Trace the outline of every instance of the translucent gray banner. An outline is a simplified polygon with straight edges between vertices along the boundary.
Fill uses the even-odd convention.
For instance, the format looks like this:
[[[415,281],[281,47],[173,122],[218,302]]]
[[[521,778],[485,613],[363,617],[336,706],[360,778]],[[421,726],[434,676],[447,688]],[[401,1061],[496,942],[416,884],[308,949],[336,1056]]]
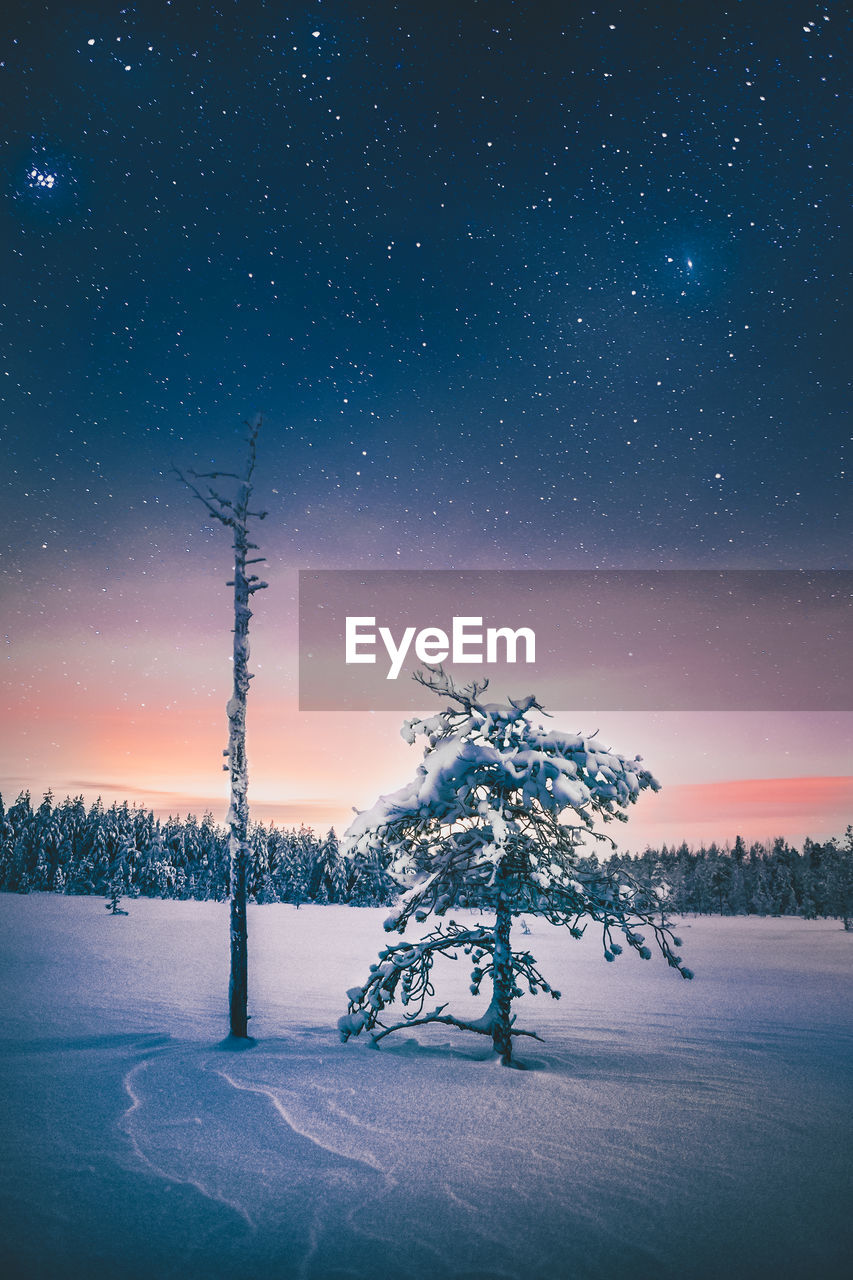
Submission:
[[[498,700],[533,693],[547,707],[584,710],[850,710],[853,706],[850,654],[853,650],[852,572],[792,570],[530,571],[299,571],[299,704],[301,711],[421,709],[430,699],[411,679],[412,671],[440,661],[459,683],[489,678],[491,696]]]

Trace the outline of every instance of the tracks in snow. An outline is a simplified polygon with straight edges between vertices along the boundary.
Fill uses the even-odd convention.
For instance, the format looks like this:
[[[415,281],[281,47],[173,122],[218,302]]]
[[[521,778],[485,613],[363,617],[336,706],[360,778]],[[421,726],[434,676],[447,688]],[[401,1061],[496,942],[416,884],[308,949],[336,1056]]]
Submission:
[[[242,1205],[211,1189],[198,1178],[170,1172],[159,1165],[146,1154],[133,1131],[132,1117],[142,1110],[144,1103],[133,1087],[134,1076],[149,1067],[151,1059],[146,1059],[130,1068],[123,1078],[123,1086],[130,1100],[130,1105],[119,1119],[118,1127],[127,1136],[136,1157],[147,1169],[168,1183],[175,1183],[191,1187],[211,1201],[220,1203],[240,1216],[254,1234],[257,1230],[256,1225],[249,1213]]]
[[[277,1114],[296,1135],[308,1141],[326,1153],[365,1166],[387,1178],[385,1171],[371,1156],[357,1156],[323,1142],[313,1134],[298,1126],[287,1111],[278,1094],[272,1087],[266,1085],[236,1081],[226,1072],[214,1067],[215,1073],[228,1083],[231,1087],[242,1092],[254,1093],[268,1098]]]

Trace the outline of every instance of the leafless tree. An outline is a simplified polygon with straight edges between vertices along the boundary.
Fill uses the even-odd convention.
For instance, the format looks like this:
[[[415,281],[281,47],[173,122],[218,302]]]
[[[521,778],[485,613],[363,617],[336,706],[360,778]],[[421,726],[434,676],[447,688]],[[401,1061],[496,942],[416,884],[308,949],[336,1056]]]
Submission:
[[[248,797],[248,772],[245,741],[247,696],[252,675],[249,671],[249,625],[252,614],[249,604],[251,595],[269,585],[252,572],[248,572],[249,566],[263,562],[264,556],[251,557],[249,553],[260,549],[249,537],[250,519],[264,519],[267,512],[250,510],[256,463],[256,443],[262,420],[258,415],[247,427],[247,455],[242,475],[225,472],[199,473],[174,469],[179,479],[202,504],[210,517],[227,527],[233,533],[234,577],[226,584],[234,588],[233,671],[233,691],[227,705],[229,732],[228,746],[223,753],[229,760],[222,768],[230,771],[231,793],[228,813],[230,868],[230,956],[229,1011],[231,1036],[247,1039],[248,1003],[247,883],[250,852],[248,837],[249,813]],[[212,483],[223,479],[236,483],[236,495],[231,499],[216,490]]]

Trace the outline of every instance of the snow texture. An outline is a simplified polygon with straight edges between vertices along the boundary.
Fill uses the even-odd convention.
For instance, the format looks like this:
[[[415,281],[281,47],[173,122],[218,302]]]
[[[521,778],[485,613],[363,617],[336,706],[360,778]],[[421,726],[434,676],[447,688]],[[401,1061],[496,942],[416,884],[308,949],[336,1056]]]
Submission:
[[[250,1009],[256,1044],[239,1052],[221,1040],[227,1027],[228,904],[136,899],[127,917],[112,917],[97,898],[0,895],[2,1158],[0,1162],[4,1274],[11,1277],[303,1277],[307,1280],[513,1280],[582,1280],[635,1272],[660,1278],[846,1276],[853,1239],[849,1201],[853,1019],[850,977],[853,937],[835,921],[688,918],[679,924],[700,978],[674,984],[667,966],[644,964],[628,953],[618,966],[601,964],[599,942],[531,918],[529,942],[565,993],[561,1004],[525,999],[523,1013],[544,1039],[517,1046],[525,1071],[502,1071],[487,1044],[432,1026],[382,1044],[339,1044],[334,1019],[381,927],[383,911],[333,907],[250,906]],[[467,991],[468,965],[445,964],[444,980],[455,1004],[474,1017],[480,1005]]]

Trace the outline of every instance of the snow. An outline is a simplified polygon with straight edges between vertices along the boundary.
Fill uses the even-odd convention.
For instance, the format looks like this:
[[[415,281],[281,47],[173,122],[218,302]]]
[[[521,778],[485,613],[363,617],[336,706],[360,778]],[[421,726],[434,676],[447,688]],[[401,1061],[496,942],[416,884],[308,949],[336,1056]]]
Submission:
[[[675,982],[668,966],[644,964],[629,951],[605,965],[597,935],[573,942],[566,932],[531,918],[525,943],[564,998],[526,997],[518,1003],[519,1023],[544,1037],[516,1045],[523,1072],[501,1069],[485,1040],[443,1026],[398,1033],[379,1048],[339,1041],[335,1023],[383,936],[381,908],[250,906],[250,1009],[256,1044],[238,1051],[221,1042],[227,1026],[227,904],[134,899],[127,917],[111,917],[100,898],[0,895],[0,1005],[2,1009],[0,1190],[6,1276],[234,1277],[555,1280],[643,1273],[663,1278],[842,1276],[853,1241],[849,1203],[853,1013],[850,978],[853,939],[835,920],[686,918],[678,925],[696,982]],[[436,996],[474,1018],[486,1002],[468,995],[469,962],[435,962]],[[458,912],[459,922],[478,922],[476,912]]]
[[[371,856],[380,850],[393,875],[404,879],[426,866],[442,869],[453,892],[446,901],[455,900],[461,883],[481,889],[489,863],[492,869],[491,885],[508,848],[531,857],[545,842],[557,849],[557,831],[564,837],[560,856],[555,862],[555,885],[562,885],[567,867],[575,864],[575,844],[568,834],[582,824],[593,830],[595,818],[628,820],[624,810],[635,802],[641,789],[660,790],[660,785],[637,756],[630,760],[605,748],[596,738],[548,730],[527,718],[535,710],[543,710],[532,695],[505,703],[483,703],[476,699],[484,686],[473,684],[461,688],[440,668],[423,677],[421,684],[449,701],[441,712],[425,720],[414,718],[403,723],[401,733],[405,741],[426,740],[416,777],[393,794],[381,796],[370,809],[358,813],[344,834],[341,848],[351,855]],[[438,912],[438,900],[411,899],[399,923],[420,904]],[[534,882],[547,894],[551,872],[539,869]]]
[[[507,902],[574,929],[583,916],[602,925],[604,943],[610,943],[610,928],[617,927],[635,949],[631,927],[639,922],[651,927],[663,958],[687,980],[693,975],[672,949],[668,931],[653,919],[655,904],[640,886],[579,868],[578,835],[582,825],[596,833],[594,818],[628,820],[624,811],[644,788],[659,790],[660,785],[636,755],[631,761],[606,749],[594,738],[549,731],[527,719],[532,710],[544,711],[532,694],[503,704],[477,701],[486,683],[459,687],[442,668],[417,675],[418,682],[449,701],[443,711],[427,720],[406,720],[401,731],[406,742],[424,736],[423,760],[411,782],[357,815],[343,836],[342,847],[349,855],[379,861],[399,883],[409,886],[386,928],[403,932],[411,916],[422,922],[430,912],[442,917],[453,903]],[[373,1027],[376,1014],[393,995],[396,979],[371,1007],[369,979],[357,1020],[352,1006],[339,1023],[343,1040]],[[494,934],[494,986],[509,993],[516,964],[508,957],[503,978]],[[504,1022],[505,1064],[510,1060],[509,1010],[496,994],[496,1020]],[[455,1021],[440,1008],[424,1015],[437,1020]],[[569,883],[585,885],[579,894],[566,888]]]

